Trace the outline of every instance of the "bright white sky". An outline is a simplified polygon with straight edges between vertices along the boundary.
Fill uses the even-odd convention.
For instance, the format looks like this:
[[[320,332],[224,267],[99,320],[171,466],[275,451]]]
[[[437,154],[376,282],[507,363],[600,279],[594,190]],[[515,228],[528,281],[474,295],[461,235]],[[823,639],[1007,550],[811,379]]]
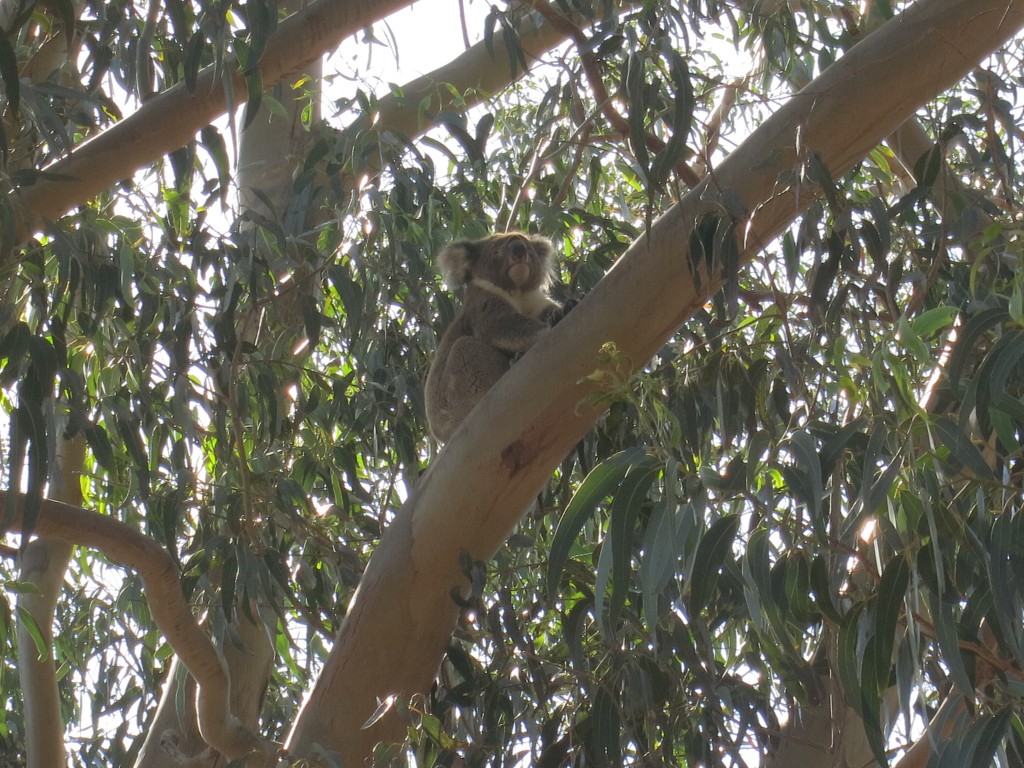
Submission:
[[[325,73],[336,71],[346,74],[357,72],[365,76],[370,73],[384,84],[391,82],[402,83],[428,73],[451,60],[465,49],[459,0],[419,0],[373,27],[375,36],[383,45],[366,46],[362,32],[344,41],[339,50],[327,58]],[[483,39],[483,25],[492,3],[481,0],[463,0],[467,31],[471,44]]]

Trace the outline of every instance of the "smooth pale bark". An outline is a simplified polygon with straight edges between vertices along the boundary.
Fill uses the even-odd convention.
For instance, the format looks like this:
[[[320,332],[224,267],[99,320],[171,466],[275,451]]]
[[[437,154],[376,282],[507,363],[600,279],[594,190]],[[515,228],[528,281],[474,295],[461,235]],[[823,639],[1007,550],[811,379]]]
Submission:
[[[189,93],[183,81],[154,96],[137,112],[76,148],[66,157],[43,170],[52,176],[16,191],[15,199],[21,221],[17,242],[21,242],[39,222],[57,218],[78,204],[91,199],[167,152],[177,149],[193,139],[197,132],[227,110],[227,89],[233,90],[235,103],[245,103],[245,85],[234,57],[228,57],[219,67],[211,66],[201,71],[194,93]],[[410,4],[410,0],[319,0],[303,10],[283,20],[268,42],[260,62],[260,69],[264,86],[268,87],[299,73],[347,37]],[[219,73],[228,73],[226,80]]]
[[[56,605],[70,558],[72,544],[58,539],[41,537],[30,541],[19,559],[20,580],[36,587],[36,593],[23,592],[18,596],[17,631],[18,670],[22,691],[24,712],[26,768],[54,768],[68,764],[64,744],[64,728],[57,685],[56,662],[53,652],[53,623]],[[68,440],[61,439],[49,487],[49,495],[59,501],[76,506],[83,502],[80,480],[85,454],[85,441],[81,435]],[[24,620],[22,611],[32,617],[48,648],[41,654]]]
[[[18,677],[21,686],[25,728],[26,768],[44,768],[67,765],[67,757],[64,747],[64,725],[61,715],[53,648],[53,622],[56,605],[70,558],[73,545],[63,541],[46,538],[37,538],[27,545],[18,562],[20,580],[39,591],[32,593],[26,592],[18,595],[17,636]],[[42,637],[46,647],[40,651],[25,619],[25,614],[31,616]]]
[[[134,570],[141,579],[153,621],[199,685],[196,701],[199,726],[204,740],[231,760],[253,755],[246,764],[252,768],[274,764],[278,745],[262,738],[239,722],[230,709],[230,682],[223,657],[197,623],[182,592],[176,563],[160,544],[112,517],[46,498],[42,500],[33,529],[37,535],[97,549],[115,564]],[[8,508],[10,494],[0,494],[0,515],[10,515],[10,531],[23,532],[23,497],[18,496],[13,509]]]
[[[820,681],[823,698],[816,706],[797,706],[790,713],[789,719],[779,735],[778,746],[765,757],[764,768],[834,768],[838,766],[870,766],[876,763],[859,711],[847,705],[837,676],[821,676]],[[894,720],[899,706],[896,688],[892,687],[886,692],[881,709],[887,722]]]
[[[765,768],[813,768],[817,766],[868,766],[875,762],[860,716],[853,708],[847,706],[836,678],[821,678],[824,695],[821,702],[814,706],[795,708],[781,734],[778,748],[768,755],[764,764]]]
[[[292,754],[303,754],[315,744],[340,752],[343,766],[361,766],[377,741],[402,737],[397,716],[386,716],[369,728],[363,727],[381,699],[391,695],[406,697],[427,689],[448,641],[457,612],[448,591],[465,583],[457,565],[460,551],[486,562],[497,551],[549,474],[601,414],[599,379],[588,377],[598,369],[602,345],[614,343],[623,375],[642,366],[720,284],[720,278],[704,275],[696,282],[689,267],[688,245],[695,221],[706,213],[725,214],[720,195],[727,194],[731,211],[740,200],[749,213],[740,226],[742,257],[745,261],[781,232],[813,198],[816,190],[792,185],[808,152],[816,152],[836,176],[849,169],[923,104],[962,78],[974,65],[1024,26],[1024,0],[923,0],[867,38],[793,98],[755,132],[700,185],[651,226],[580,305],[517,364],[480,403],[414,489],[413,494],[383,538],[364,575],[329,660],[310,693],[287,743]]]
[[[176,656],[169,670],[156,713],[135,763],[135,768],[179,768],[187,759],[189,768],[223,768],[228,762],[224,756],[209,748],[200,734],[195,708],[189,705],[196,700],[196,683]],[[240,611],[234,623],[234,633],[240,645],[230,641],[223,645],[222,652],[230,678],[230,710],[243,726],[254,731],[258,725],[260,710],[274,659],[274,649],[266,625],[251,621]],[[179,712],[178,706],[185,703],[184,711]]]
[[[239,155],[235,178],[241,215],[252,214],[256,217],[281,221],[287,235],[296,236],[307,230],[306,208],[296,209],[294,178],[295,169],[301,166],[311,141],[311,135],[302,122],[303,111],[309,104],[311,108],[310,121],[315,126],[322,120],[320,108],[323,61],[319,59],[310,64],[303,74],[308,80],[308,86],[296,89],[294,79],[287,81],[275,96],[285,114],[274,114],[264,104],[250,125],[240,134]]]

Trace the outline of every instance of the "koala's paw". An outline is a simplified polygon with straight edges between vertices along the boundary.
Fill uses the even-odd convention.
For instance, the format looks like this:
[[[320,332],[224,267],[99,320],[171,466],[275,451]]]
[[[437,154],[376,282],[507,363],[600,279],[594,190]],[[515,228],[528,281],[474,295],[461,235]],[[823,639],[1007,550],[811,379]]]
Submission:
[[[562,320],[580,301],[576,299],[568,299],[561,307],[550,314],[548,318],[548,323],[549,327],[552,327]]]

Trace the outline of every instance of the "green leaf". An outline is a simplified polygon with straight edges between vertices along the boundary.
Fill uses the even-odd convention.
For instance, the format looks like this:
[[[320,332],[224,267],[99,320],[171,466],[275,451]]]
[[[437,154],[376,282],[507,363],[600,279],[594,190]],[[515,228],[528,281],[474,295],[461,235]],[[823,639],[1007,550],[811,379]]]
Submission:
[[[879,238],[880,263],[884,263],[885,258],[892,249],[892,222],[886,202],[881,197],[873,196],[866,202],[874,223],[874,228]]]
[[[223,137],[217,129],[211,125],[203,128],[200,132],[200,143],[206,150],[215,167],[221,191],[221,199],[226,199],[231,182],[231,162],[226,144]]]
[[[861,619],[866,604],[857,602],[846,614],[839,635],[839,643],[837,655],[837,663],[838,671],[847,704],[859,712],[862,700],[858,653],[864,630]]]
[[[740,515],[728,515],[715,521],[702,538],[697,548],[690,583],[689,610],[691,615],[696,616],[705,608],[716,584],[719,572],[732,546],[740,521]]]
[[[820,521],[822,513],[822,499],[824,494],[821,462],[814,439],[807,431],[801,431],[794,434],[790,443],[790,447],[798,464],[803,470],[809,483],[809,498],[806,499],[812,519]]]
[[[18,614],[19,623],[28,633],[36,647],[38,659],[43,660],[49,658],[50,652],[49,645],[40,628],[35,618],[26,608],[19,604],[16,609]]]
[[[648,455],[629,469],[619,489],[615,494],[610,513],[609,533],[612,555],[612,590],[610,608],[610,618],[613,626],[621,613],[629,588],[631,570],[633,533],[637,519],[650,489],[660,472],[661,466],[656,457]]]
[[[112,473],[116,472],[116,464],[112,446],[106,431],[101,425],[90,425],[84,429],[83,434],[98,464],[106,471]]]
[[[651,168],[651,181],[657,189],[668,180],[676,167],[684,157],[688,146],[688,137],[692,127],[694,108],[694,94],[690,78],[690,74],[685,58],[675,51],[671,51],[670,74],[673,90],[672,132],[667,143],[658,153]]]
[[[999,323],[1007,319],[1008,315],[1004,309],[996,308],[982,311],[966,320],[963,328],[958,335],[958,340],[949,362],[949,377],[951,385],[955,388],[959,386],[960,378],[967,363],[976,356],[983,336]]]
[[[969,732],[974,745],[973,752],[963,755],[965,760],[964,765],[988,766],[992,764],[997,750],[1007,735],[1011,721],[1014,716],[1014,708],[1008,705],[993,715],[980,717],[970,728]]]
[[[884,423],[878,422],[872,432],[864,457],[861,494],[864,514],[874,515],[887,497],[893,483],[901,467],[901,463],[895,458],[888,459],[888,465],[876,476],[878,465],[887,459],[887,455],[883,450],[888,429]]]
[[[974,686],[965,666],[963,657],[959,645],[959,638],[950,603],[932,593],[929,597],[929,608],[936,633],[936,637],[943,661],[947,665],[952,680],[963,696],[970,698],[974,696]]]
[[[980,451],[955,422],[946,417],[941,417],[935,421],[933,426],[941,441],[949,450],[952,458],[960,465],[980,478],[989,479],[993,478],[992,471],[986,463]]]
[[[831,596],[831,591],[828,569],[828,564],[824,556],[818,555],[812,560],[810,574],[811,593],[815,599],[815,603],[824,616],[838,625],[842,624],[842,617],[836,608]]]
[[[3,83],[9,108],[12,114],[16,116],[20,102],[20,81],[16,54],[6,33],[0,30],[0,79]],[[7,150],[6,141],[3,147],[4,156],[6,157]]]
[[[886,766],[885,749],[885,739],[881,726],[881,709],[882,695],[876,692],[880,689],[884,690],[887,679],[877,678],[879,660],[884,658],[884,652],[877,635],[870,638],[865,645],[861,673],[860,689],[861,697],[857,709],[862,721],[867,739],[877,761]]]
[[[204,36],[201,30],[196,30],[190,38],[186,47],[186,54],[183,65],[184,73],[183,73],[187,91],[191,94],[195,94],[198,83],[198,74],[201,67],[205,44]]]
[[[831,475],[837,462],[850,443],[856,439],[863,440],[865,436],[863,432],[866,422],[864,418],[857,418],[844,425],[833,433],[822,437],[822,444],[819,456],[821,471],[823,476]]]
[[[553,600],[557,592],[562,573],[574,543],[585,522],[593,513],[598,503],[605,499],[621,481],[631,467],[641,463],[647,455],[642,449],[634,448],[619,453],[595,467],[583,481],[571,500],[559,522],[552,540],[548,563],[547,586],[549,597]]]
[[[623,91],[628,107],[629,145],[635,159],[646,178],[650,177],[650,163],[646,140],[646,128],[644,118],[649,109],[647,81],[645,71],[644,58],[641,54],[633,52],[626,58],[622,79]]]
[[[23,322],[17,322],[9,329],[0,340],[0,358],[6,358],[7,362],[0,377],[0,381],[12,383],[20,376],[20,364],[28,351],[30,342],[33,337],[30,328]]]
[[[595,613],[598,618],[601,629],[605,636],[606,642],[611,642],[614,636],[615,624],[609,612],[605,611],[604,605],[612,570],[612,542],[610,533],[601,544],[595,577]]]
[[[896,631],[910,577],[910,564],[906,556],[902,555],[897,556],[886,565],[879,584],[875,614],[875,636],[877,648],[875,679],[880,687],[873,693],[880,697],[884,693],[893,661],[892,656]],[[865,692],[870,697],[873,692]]]
[[[1006,707],[993,715],[981,716],[971,722],[967,722],[968,716],[961,709],[956,717],[955,726],[949,731],[955,736],[940,748],[937,760],[931,762],[939,768],[960,768],[964,766],[992,766],[996,752],[1006,735],[1013,715],[1013,707]]]
[[[898,337],[904,349],[910,353],[916,362],[922,364],[928,361],[931,357],[930,352],[927,346],[917,334],[906,315],[901,315],[897,323]]]
[[[221,603],[225,616],[230,617],[234,616],[236,580],[238,573],[238,561],[235,552],[228,551],[223,562],[221,592]]]
[[[263,95],[263,87],[262,74],[258,67],[254,63],[252,68],[247,70],[244,77],[247,95],[247,100],[245,106],[243,122],[243,130],[248,127],[256,118],[259,113]]]
[[[751,534],[742,564],[742,570],[746,587],[744,592],[752,619],[765,640],[776,646],[780,652],[794,661],[798,655],[794,647],[783,616],[781,607],[785,601],[785,583],[782,579],[777,586],[773,579],[770,561],[770,534],[767,529],[759,528]]]
[[[594,764],[600,768],[613,768],[622,764],[620,742],[621,720],[614,697],[604,684],[599,684],[596,689],[591,707],[590,719],[591,723],[590,736],[590,746]]]
[[[933,186],[944,164],[942,148],[936,143],[916,161],[913,171],[914,176],[919,186],[925,187],[929,187]]]
[[[1024,630],[1021,626],[1019,606],[1021,590],[1021,580],[1018,574],[1024,548],[1024,517],[1019,513],[1013,515],[1003,512],[992,525],[986,546],[992,608],[1002,633],[1002,642],[1006,644],[1019,662],[1024,661]]]
[[[911,325],[915,333],[924,340],[930,338],[941,330],[950,326],[959,312],[959,308],[952,306],[941,306],[927,310],[914,318]]]
[[[1016,332],[1008,332],[1001,337],[986,357],[978,373],[978,386],[977,405],[981,420],[987,423],[989,407],[993,401],[1007,399],[1012,402],[1013,398],[1007,395],[1007,386],[1016,371],[1021,360],[1024,356],[1024,333]]]
[[[653,511],[645,533],[640,575],[644,614],[649,628],[652,633],[658,619],[658,598],[662,589],[667,582],[667,575],[670,571],[675,550],[671,545],[675,532],[675,508],[666,503],[657,504]]]

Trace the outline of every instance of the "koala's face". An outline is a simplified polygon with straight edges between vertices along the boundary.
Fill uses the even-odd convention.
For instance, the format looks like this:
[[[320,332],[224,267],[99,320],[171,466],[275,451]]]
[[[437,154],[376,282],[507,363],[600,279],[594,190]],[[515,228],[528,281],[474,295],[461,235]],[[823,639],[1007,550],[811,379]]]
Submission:
[[[501,235],[496,235],[472,243],[474,254],[472,269],[473,277],[487,280],[506,290],[528,291],[547,287],[551,277],[553,250],[550,242],[544,238],[527,236],[519,232]]]

